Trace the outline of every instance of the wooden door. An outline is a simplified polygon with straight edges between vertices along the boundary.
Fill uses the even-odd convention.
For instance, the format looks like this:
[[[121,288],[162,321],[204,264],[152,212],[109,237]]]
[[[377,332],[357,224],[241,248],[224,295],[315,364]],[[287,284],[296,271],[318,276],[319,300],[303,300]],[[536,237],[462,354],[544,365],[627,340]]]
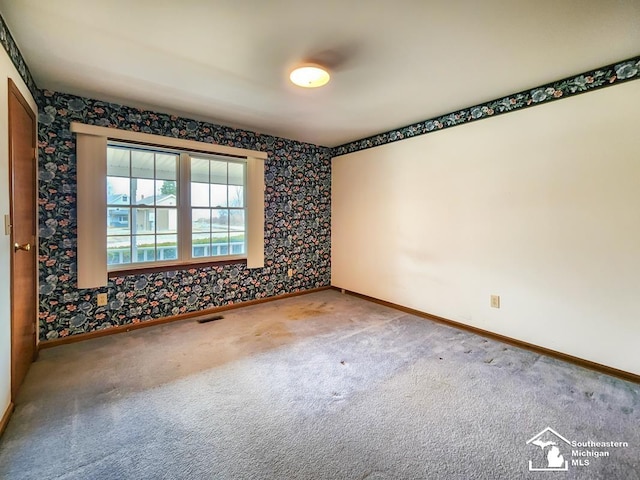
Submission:
[[[36,128],[35,115],[11,79],[9,79],[8,97],[10,198],[11,260],[11,348],[12,356],[11,385],[12,401],[16,398],[18,390],[24,379],[36,355],[37,288],[36,201],[36,161],[35,146]]]

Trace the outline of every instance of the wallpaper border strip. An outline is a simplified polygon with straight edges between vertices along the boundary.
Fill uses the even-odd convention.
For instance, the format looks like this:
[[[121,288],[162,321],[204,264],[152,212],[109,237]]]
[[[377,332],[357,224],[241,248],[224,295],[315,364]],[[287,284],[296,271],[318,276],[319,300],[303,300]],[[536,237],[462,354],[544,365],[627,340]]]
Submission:
[[[625,60],[546,84],[542,86],[526,90],[497,99],[412,124],[338,146],[332,149],[332,156],[335,157],[375,147],[483,119],[555,101],[629,81],[640,79],[640,55],[629,59]]]
[[[36,100],[39,98],[40,92],[18,47],[2,15],[0,13],[0,42],[4,48],[21,77]]]

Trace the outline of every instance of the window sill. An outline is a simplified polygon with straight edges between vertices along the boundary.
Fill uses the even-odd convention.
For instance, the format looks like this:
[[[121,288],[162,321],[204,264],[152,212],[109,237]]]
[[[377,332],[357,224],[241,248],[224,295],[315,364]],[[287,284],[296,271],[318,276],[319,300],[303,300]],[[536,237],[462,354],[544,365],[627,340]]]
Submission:
[[[108,271],[108,279],[126,276],[182,270],[210,267],[216,267],[237,264],[247,263],[247,257],[237,258],[195,262],[190,262],[149,266],[136,266],[134,267]]]

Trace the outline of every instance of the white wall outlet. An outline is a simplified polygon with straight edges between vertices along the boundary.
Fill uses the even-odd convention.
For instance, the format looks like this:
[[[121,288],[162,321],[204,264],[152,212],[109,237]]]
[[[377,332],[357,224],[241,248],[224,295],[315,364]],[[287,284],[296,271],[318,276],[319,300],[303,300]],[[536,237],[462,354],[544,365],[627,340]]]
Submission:
[[[107,293],[99,293],[97,296],[97,306],[106,306],[108,301]]]
[[[492,308],[500,308],[500,296],[496,295],[491,295],[490,299],[490,303]]]

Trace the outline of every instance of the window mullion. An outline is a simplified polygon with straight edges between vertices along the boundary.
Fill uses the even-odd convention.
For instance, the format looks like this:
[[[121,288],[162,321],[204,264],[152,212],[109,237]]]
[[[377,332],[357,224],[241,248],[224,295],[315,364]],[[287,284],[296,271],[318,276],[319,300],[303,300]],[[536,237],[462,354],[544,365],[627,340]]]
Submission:
[[[130,182],[130,187],[128,201],[129,206],[130,236],[130,262],[137,262],[138,257],[136,241],[137,239],[137,212],[135,199],[136,197],[137,185],[137,181],[133,176],[132,159],[131,150],[127,149],[129,161],[128,162],[128,167],[129,171],[128,175]]]
[[[184,260],[188,260],[192,259],[192,226],[190,198],[191,196],[191,176],[190,169],[191,159],[188,153],[180,153],[179,170],[178,193],[179,196],[178,217],[178,240],[180,259]]]

